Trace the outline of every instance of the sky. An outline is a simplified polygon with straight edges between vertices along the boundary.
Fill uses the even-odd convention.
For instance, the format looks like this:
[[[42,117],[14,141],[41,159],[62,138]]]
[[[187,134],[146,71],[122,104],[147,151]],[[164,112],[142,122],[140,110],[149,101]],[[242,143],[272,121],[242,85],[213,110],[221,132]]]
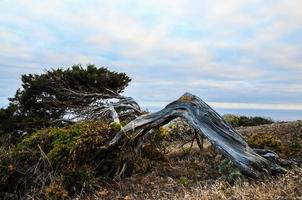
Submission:
[[[112,70],[126,73],[133,79],[124,94],[135,98],[143,107],[153,111],[160,109],[186,92],[191,92],[207,102],[222,114],[227,113],[268,116],[280,120],[289,120],[302,119],[302,0],[296,0],[141,0],[48,0],[0,0],[0,108],[8,105],[7,97],[12,97],[21,83],[20,74],[41,73],[46,69],[71,66],[75,64],[105,66]]]

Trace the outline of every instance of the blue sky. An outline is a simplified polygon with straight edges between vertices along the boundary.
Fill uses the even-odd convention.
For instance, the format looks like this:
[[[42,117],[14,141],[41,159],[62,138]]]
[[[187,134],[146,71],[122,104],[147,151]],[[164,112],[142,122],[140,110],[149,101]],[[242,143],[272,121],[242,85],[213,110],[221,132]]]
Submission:
[[[8,103],[7,98],[14,95],[15,91],[20,85],[20,75],[26,73],[41,73],[45,69],[91,63],[118,71],[125,72],[133,79],[125,94],[133,97],[143,105],[151,109],[160,107],[177,98],[186,91],[194,93],[208,102],[215,108],[235,113],[240,110],[241,114],[254,114],[269,115],[279,111],[287,114],[279,114],[278,119],[302,119],[302,85],[302,0],[230,0],[226,1],[218,0],[144,0],[112,0],[108,1],[86,0],[54,0],[50,1],[32,0],[0,0],[0,106],[5,107]]]

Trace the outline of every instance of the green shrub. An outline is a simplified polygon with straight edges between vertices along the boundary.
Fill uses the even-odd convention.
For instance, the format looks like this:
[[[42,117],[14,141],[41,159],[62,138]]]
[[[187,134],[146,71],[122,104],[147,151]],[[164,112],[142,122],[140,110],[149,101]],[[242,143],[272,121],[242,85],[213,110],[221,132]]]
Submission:
[[[12,147],[9,151],[1,148],[0,155],[0,165],[1,173],[0,177],[1,183],[4,187],[0,187],[0,192],[8,192],[17,189],[19,194],[40,186],[34,183],[41,180],[36,180],[37,177],[46,177],[44,181],[43,185],[48,186],[52,181],[50,177],[63,177],[62,187],[66,189],[68,193],[75,193],[74,188],[81,189],[82,186],[87,190],[96,182],[96,178],[97,159],[94,158],[98,155],[99,151],[104,142],[113,136],[112,131],[106,123],[98,122],[86,122],[77,124],[63,128],[50,128],[41,130],[24,137],[21,142]],[[54,185],[52,190],[48,190],[48,196],[56,195],[54,191],[58,185]],[[16,189],[16,183],[20,183]]]
[[[94,189],[96,189],[98,181],[100,180],[97,175],[96,169],[91,166],[87,165],[83,165],[76,169],[70,170],[66,170],[63,174],[63,180],[62,182],[64,186],[70,194],[76,194],[78,191],[83,190],[87,192],[88,191],[94,191]]]
[[[248,135],[246,136],[246,140],[250,147],[254,148],[267,149],[274,151],[280,155],[282,157],[283,157],[287,158],[298,154],[301,150],[301,145],[298,141],[294,141],[294,139],[283,140],[276,134],[267,133],[265,134],[254,134]]]
[[[230,124],[230,125],[234,127],[247,126],[256,126],[265,124],[269,124],[274,123],[274,121],[268,118],[261,117],[255,116],[257,117],[253,117],[239,116],[231,114],[225,114],[227,115],[223,115],[224,120]]]
[[[239,181],[244,179],[244,177],[238,169],[234,166],[233,162],[227,159],[224,159],[219,166],[219,171],[229,183],[233,184]]]
[[[120,123],[114,122],[110,124],[110,128],[115,132],[117,132],[121,130],[122,126],[122,124]]]
[[[260,135],[251,135],[251,136],[247,138],[247,141],[250,146],[254,148],[271,149],[271,150],[280,151],[281,149],[282,144],[280,140],[275,137],[271,134],[262,134]]]
[[[150,168],[151,164],[150,159],[158,159],[162,157],[162,153],[156,148],[150,145],[150,139],[146,143],[139,154],[135,153],[135,146],[129,145],[119,145],[109,151],[102,147],[113,138],[118,130],[118,124],[110,124],[103,122],[91,122],[78,123],[64,128],[49,128],[35,132],[22,138],[21,142],[9,149],[0,148],[0,168],[1,172],[0,177],[0,200],[3,194],[16,192],[20,195],[28,194],[30,191],[39,194],[44,194],[43,198],[50,199],[64,199],[67,192],[69,197],[75,196],[82,191],[86,192],[93,191],[98,187],[100,182],[105,178],[117,176],[116,172],[121,170],[121,166],[127,163],[125,175],[130,175],[133,173],[144,173]],[[161,128],[155,136],[161,138],[167,137],[167,131]]]
[[[189,184],[189,179],[185,176],[180,176],[178,179],[178,183],[184,185],[185,186]]]

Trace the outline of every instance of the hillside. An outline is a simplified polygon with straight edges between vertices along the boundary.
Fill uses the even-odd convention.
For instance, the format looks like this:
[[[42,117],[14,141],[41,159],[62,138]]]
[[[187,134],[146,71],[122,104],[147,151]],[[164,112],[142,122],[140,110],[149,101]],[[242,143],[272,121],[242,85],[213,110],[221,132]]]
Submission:
[[[190,199],[298,199],[302,197],[301,189],[302,185],[302,168],[298,165],[290,167],[287,174],[258,180],[249,180],[245,178],[227,161],[213,149],[209,142],[205,141],[202,152],[195,143],[190,147],[190,141],[191,133],[189,128],[184,124],[180,126],[177,122],[169,132],[164,128],[159,130],[159,135],[154,138],[150,138],[143,148],[142,157],[136,157],[131,164],[133,171],[120,178],[113,179],[100,177],[93,167],[97,162],[96,153],[100,151],[99,147],[104,139],[112,134],[116,128],[99,122],[86,122],[66,128],[51,128],[39,131],[31,136],[25,138],[15,147],[8,149],[3,148],[0,155],[1,169],[5,173],[1,175],[1,181],[6,180],[21,186],[23,181],[27,181],[27,184],[32,184],[31,188],[24,188],[25,194],[24,199],[68,199],[72,198],[83,199]],[[302,121],[278,123],[251,127],[239,127],[238,131],[245,137],[251,147],[275,150],[282,158],[289,159],[302,160]],[[15,193],[1,193],[3,199],[14,199],[19,195]],[[124,148],[123,156],[128,156],[132,152]],[[100,169],[105,170],[106,164]],[[22,170],[27,173],[22,175]],[[4,189],[4,185],[0,185]]]
[[[253,181],[245,180],[232,185],[225,181],[219,172],[219,164],[222,160],[221,156],[216,154],[211,148],[209,144],[206,144],[203,154],[199,152],[196,145],[190,154],[183,153],[178,147],[178,142],[171,144],[173,151],[167,155],[164,161],[160,161],[155,164],[150,171],[144,174],[137,174],[131,177],[123,179],[122,181],[111,183],[98,194],[105,199],[119,198],[140,199],[237,199],[301,199],[302,195],[301,191],[302,185],[302,168],[297,166],[290,169],[286,175],[271,178],[268,180],[263,180]],[[241,127],[237,130],[246,138],[250,145],[257,147],[263,147],[275,150],[284,158],[294,158],[298,160],[302,160],[302,121],[293,121],[295,122],[277,123],[273,124],[249,127]]]
[[[302,160],[302,150],[301,152],[302,144],[302,120],[290,122],[282,122],[271,124],[249,127],[241,127],[237,129],[242,135],[246,138],[249,145],[255,148],[264,148],[273,150],[277,152],[281,157]]]

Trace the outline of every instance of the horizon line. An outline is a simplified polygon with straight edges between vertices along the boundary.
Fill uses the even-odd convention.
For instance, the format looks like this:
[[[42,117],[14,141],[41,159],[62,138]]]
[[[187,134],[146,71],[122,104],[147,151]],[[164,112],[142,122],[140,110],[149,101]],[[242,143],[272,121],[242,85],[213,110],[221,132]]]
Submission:
[[[225,109],[238,109],[259,110],[290,110],[297,111],[301,110],[302,112],[302,103],[252,103],[232,102],[205,102],[209,105],[214,108]],[[143,107],[161,107],[163,108],[171,102],[161,101],[156,102],[146,101],[139,101],[140,105]]]

